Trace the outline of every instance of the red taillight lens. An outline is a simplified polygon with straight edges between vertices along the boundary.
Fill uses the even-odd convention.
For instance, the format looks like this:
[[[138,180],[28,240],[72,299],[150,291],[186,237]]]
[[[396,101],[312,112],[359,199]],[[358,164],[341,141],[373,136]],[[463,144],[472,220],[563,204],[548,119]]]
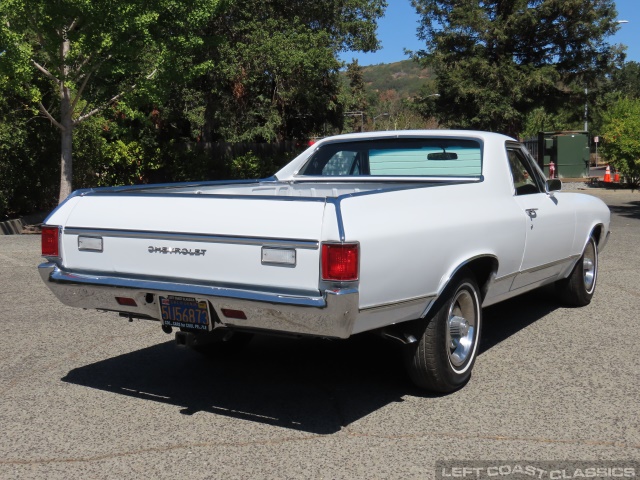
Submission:
[[[359,249],[358,244],[325,244],[322,244],[322,279],[333,281],[353,281],[358,280],[359,260]]]
[[[43,226],[41,232],[41,246],[42,256],[55,257],[59,257],[59,226]]]

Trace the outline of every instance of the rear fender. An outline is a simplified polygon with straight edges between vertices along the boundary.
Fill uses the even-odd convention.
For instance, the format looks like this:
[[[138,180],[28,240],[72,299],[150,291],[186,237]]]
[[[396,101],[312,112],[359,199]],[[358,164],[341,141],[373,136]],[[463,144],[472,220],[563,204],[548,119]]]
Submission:
[[[452,269],[448,275],[444,276],[439,288],[436,299],[427,306],[420,318],[424,318],[433,307],[438,304],[442,294],[453,280],[456,278],[463,269],[468,269],[474,276],[479,286],[482,297],[481,301],[483,301],[491,282],[498,270],[499,263],[497,257],[491,254],[482,254],[470,258],[462,262]]]

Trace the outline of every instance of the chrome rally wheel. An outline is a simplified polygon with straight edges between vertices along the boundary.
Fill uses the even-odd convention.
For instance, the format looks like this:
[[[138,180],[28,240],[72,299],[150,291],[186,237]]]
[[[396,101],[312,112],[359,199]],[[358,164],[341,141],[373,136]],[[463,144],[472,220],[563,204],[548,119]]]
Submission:
[[[405,355],[405,364],[412,382],[419,387],[433,392],[450,393],[462,387],[469,379],[477,355],[480,338],[482,312],[481,307],[481,297],[477,283],[470,271],[463,269],[450,283],[440,297],[427,317],[418,321],[417,342],[406,346]]]

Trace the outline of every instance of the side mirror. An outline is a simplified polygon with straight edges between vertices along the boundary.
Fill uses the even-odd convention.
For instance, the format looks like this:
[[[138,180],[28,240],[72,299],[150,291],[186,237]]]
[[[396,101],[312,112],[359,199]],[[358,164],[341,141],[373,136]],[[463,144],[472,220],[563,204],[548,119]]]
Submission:
[[[546,187],[547,193],[555,191],[560,191],[562,188],[562,184],[561,180],[557,179],[548,179],[546,182]]]

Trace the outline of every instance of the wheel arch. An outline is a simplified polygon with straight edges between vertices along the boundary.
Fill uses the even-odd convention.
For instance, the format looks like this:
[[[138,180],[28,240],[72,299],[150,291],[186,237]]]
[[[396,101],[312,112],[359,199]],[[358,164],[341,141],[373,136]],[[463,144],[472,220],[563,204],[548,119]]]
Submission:
[[[460,263],[442,283],[437,297],[441,295],[450,283],[458,274],[463,269],[467,269],[473,274],[480,290],[481,297],[481,304],[486,295],[492,279],[494,278],[498,270],[499,262],[496,256],[491,254],[484,254],[475,256]]]
[[[587,243],[590,237],[594,237],[598,250],[600,250],[604,247],[605,239],[604,231],[605,227],[602,223],[599,223],[592,227],[588,237],[584,239],[584,243],[583,248]]]

